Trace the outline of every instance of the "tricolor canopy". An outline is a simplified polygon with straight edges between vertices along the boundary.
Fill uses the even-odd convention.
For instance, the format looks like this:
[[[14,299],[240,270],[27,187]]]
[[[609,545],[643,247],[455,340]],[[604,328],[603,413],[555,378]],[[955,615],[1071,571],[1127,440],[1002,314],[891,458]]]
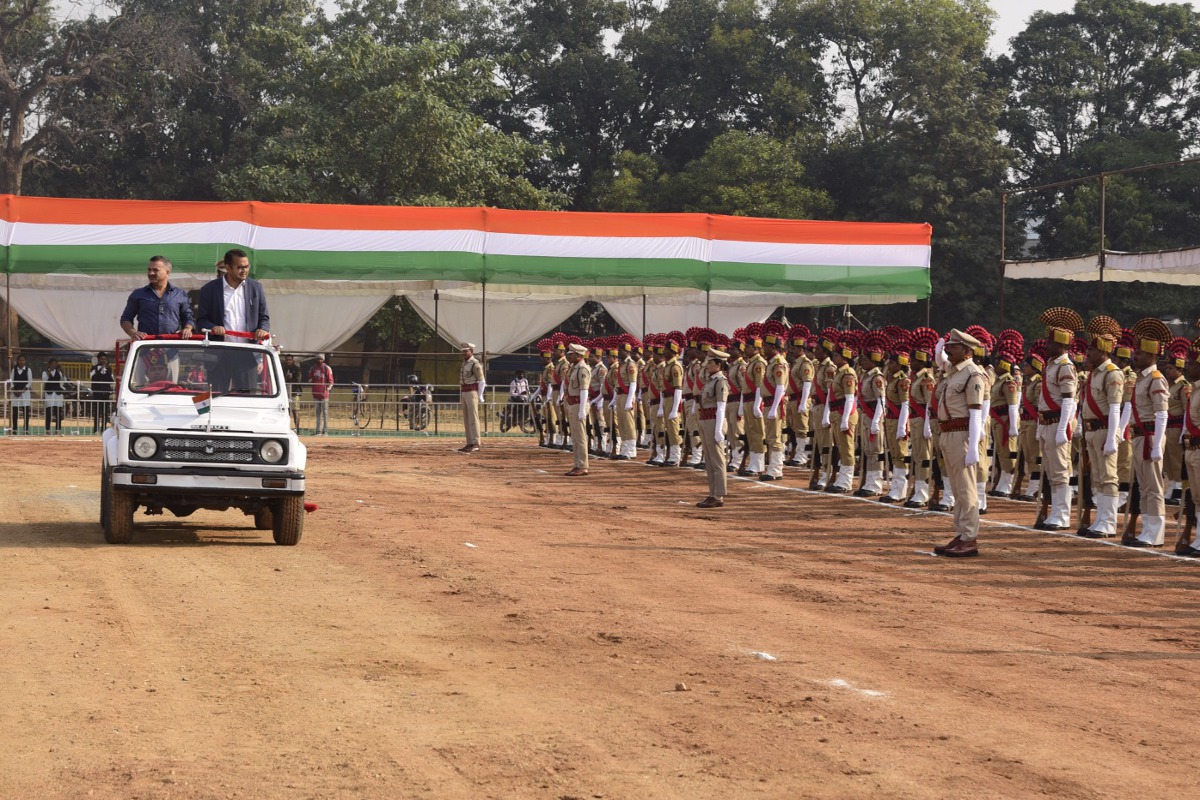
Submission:
[[[763,318],[780,305],[868,304],[911,301],[929,296],[930,227],[925,224],[824,222],[733,217],[701,214],[635,214],[517,211],[486,208],[428,208],[286,204],[251,202],[216,203],[54,199],[0,195],[0,256],[16,310],[52,339],[89,350],[112,342],[126,294],[143,283],[148,257],[162,254],[174,263],[173,284],[192,289],[215,276],[214,262],[235,246],[250,253],[254,276],[267,286],[274,330],[288,349],[313,350],[332,348],[349,336],[390,297],[407,294],[421,314],[431,317],[433,291],[452,313],[439,313],[442,331],[450,340],[485,340],[491,353],[521,346],[560,322],[587,300],[601,301],[625,328],[638,332],[644,296],[649,327],[679,328],[709,320],[715,327],[730,327]],[[487,291],[487,331],[483,331],[479,303]]]

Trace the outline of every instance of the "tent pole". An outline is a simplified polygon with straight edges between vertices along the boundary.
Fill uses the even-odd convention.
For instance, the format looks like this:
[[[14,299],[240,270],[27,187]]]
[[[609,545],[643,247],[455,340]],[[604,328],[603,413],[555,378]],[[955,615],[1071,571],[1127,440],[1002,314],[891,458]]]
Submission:
[[[642,299],[642,315],[641,338],[644,339],[646,334],[646,296],[647,295],[643,294]]]
[[[427,384],[439,380],[440,360],[439,356],[441,343],[441,337],[439,317],[439,292],[436,288],[434,291],[435,309],[435,339],[433,357],[434,374],[433,381],[426,381]],[[433,405],[434,434],[438,434],[438,405],[435,401]]]
[[[711,291],[706,289],[706,318],[705,327],[711,327],[710,320],[710,299]]]
[[[1006,232],[1007,202],[1008,196],[1007,192],[1002,192],[1000,251],[999,280],[999,327],[1003,330],[1005,323],[1005,285],[1004,281],[1006,250]]]
[[[1098,306],[1100,314],[1105,312],[1104,281],[1104,276],[1106,261],[1106,174],[1102,171],[1099,176],[1100,186],[1099,255],[1098,260],[1099,273],[1098,292]]]
[[[481,340],[482,368],[485,381],[487,372],[486,316],[486,278],[481,281],[482,296],[481,297]],[[483,405],[483,433],[488,434],[488,416],[486,402]]]
[[[11,273],[6,270],[6,296],[5,300],[6,304],[5,310],[6,338],[6,368],[11,370],[13,366],[13,345],[12,338],[13,334],[12,325],[11,286]]]

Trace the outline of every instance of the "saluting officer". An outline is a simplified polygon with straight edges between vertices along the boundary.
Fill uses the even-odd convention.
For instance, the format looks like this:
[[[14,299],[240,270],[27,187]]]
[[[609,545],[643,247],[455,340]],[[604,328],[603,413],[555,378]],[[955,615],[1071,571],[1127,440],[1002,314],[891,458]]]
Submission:
[[[565,357],[570,365],[564,381],[565,397],[564,405],[567,415],[571,433],[574,460],[572,469],[565,474],[569,477],[585,476],[589,474],[587,439],[584,427],[587,414],[589,389],[591,382],[591,370],[585,360],[588,354],[588,348],[572,342]]]
[[[949,360],[943,379],[936,388],[937,414],[939,425],[939,445],[955,498],[954,511],[955,536],[948,544],[933,548],[937,555],[949,557],[969,557],[978,555],[979,504],[976,474],[983,431],[983,405],[986,393],[983,371],[972,359],[973,349],[982,345],[976,338],[954,328],[943,351]]]
[[[727,494],[727,483],[724,442],[725,438],[724,428],[729,391],[728,381],[722,369],[729,356],[725,351],[710,346],[704,364],[707,378],[700,392],[698,413],[709,493],[705,499],[697,504],[699,508],[717,508],[724,505],[724,499]]]

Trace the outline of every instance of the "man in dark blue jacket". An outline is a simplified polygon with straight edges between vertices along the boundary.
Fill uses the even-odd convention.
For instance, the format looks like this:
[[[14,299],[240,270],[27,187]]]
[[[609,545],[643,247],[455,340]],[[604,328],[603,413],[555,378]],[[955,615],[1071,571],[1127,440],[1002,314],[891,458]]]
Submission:
[[[265,292],[261,284],[249,277],[250,261],[246,253],[238,248],[226,252],[224,259],[225,269],[224,274],[204,285],[200,290],[197,323],[201,330],[207,329],[214,340],[224,340],[227,331],[252,332],[255,339],[260,341],[269,337],[270,324]],[[251,353],[245,353],[246,358],[240,358],[229,352],[212,376],[213,390],[222,392],[232,389],[253,389],[258,385],[257,360]],[[233,339],[242,342],[246,339]]]
[[[260,283],[250,278],[250,261],[246,253],[238,248],[227,252],[224,257],[225,271],[223,275],[205,284],[200,290],[197,320],[199,329],[208,329],[213,337],[223,337],[227,330],[247,332],[253,332],[257,340],[268,338],[270,327],[265,291]]]

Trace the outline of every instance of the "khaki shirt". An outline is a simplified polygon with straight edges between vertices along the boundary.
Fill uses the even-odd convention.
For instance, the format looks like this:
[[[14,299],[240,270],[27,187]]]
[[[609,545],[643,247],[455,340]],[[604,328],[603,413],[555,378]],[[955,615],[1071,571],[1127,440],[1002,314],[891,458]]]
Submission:
[[[740,395],[744,392],[743,387],[744,373],[746,364],[745,359],[739,356],[736,360],[731,360],[728,369],[728,379],[730,386],[731,392]]]
[[[950,365],[944,377],[937,385],[936,393],[938,404],[938,420],[943,422],[953,419],[964,419],[969,416],[970,406],[982,406],[986,390],[986,382],[983,370],[969,358],[956,365]]]
[[[933,397],[936,384],[933,369],[928,366],[919,370],[912,378],[910,393],[910,405],[915,404],[928,407]]]
[[[1084,389],[1085,395],[1082,402],[1084,420],[1100,419],[1107,419],[1110,405],[1121,405],[1124,393],[1124,374],[1110,361],[1106,360],[1100,367],[1092,371]],[[1093,402],[1097,408],[1099,415],[1092,408]],[[1092,402],[1087,401],[1090,395]]]
[[[1131,366],[1127,365],[1123,370],[1125,385],[1122,400],[1123,404],[1132,402],[1133,393],[1137,380],[1137,375]]]
[[[767,362],[760,353],[756,353],[747,363],[743,376],[743,392],[749,395],[752,400],[756,389],[762,389],[765,378],[767,366]]]
[[[589,396],[593,398],[598,395],[604,393],[607,382],[607,377],[608,369],[602,362],[594,366],[588,365],[591,372],[589,388]]]
[[[1200,428],[1200,390],[1200,381],[1198,381],[1190,386],[1192,390],[1190,395],[1188,407],[1188,420],[1191,428]],[[1191,435],[1185,429],[1185,435]]]
[[[1040,374],[1034,374],[1022,388],[1024,398],[1034,410],[1039,409],[1039,400],[1041,393],[1041,384],[1042,378]],[[1037,422],[1036,415],[1031,416],[1023,401],[1021,409],[1021,416],[1022,420],[1033,422]]]
[[[540,380],[541,384],[541,388],[548,392],[553,383],[554,371],[554,365],[552,361],[549,361],[544,364]]]
[[[616,371],[619,381],[617,388],[622,391],[627,392],[629,387],[639,379],[639,365],[631,356],[627,356],[622,362],[618,371]]]
[[[1135,388],[1133,402],[1133,421],[1149,426],[1154,424],[1156,412],[1166,412],[1168,407],[1169,390],[1165,376],[1152,365],[1140,373]],[[1136,431],[1132,431],[1133,436],[1141,435]]]
[[[684,390],[685,398],[691,395],[698,394],[702,389],[705,382],[703,360],[697,357],[687,365],[685,372],[685,385]]]
[[[838,369],[834,364],[831,357],[827,357],[820,362],[816,369],[815,376],[815,383],[825,394],[828,397]]]
[[[715,409],[719,403],[727,402],[729,395],[729,385],[728,380],[723,372],[717,372],[708,378],[700,394],[700,407],[704,409]]]
[[[909,395],[912,388],[912,380],[906,370],[901,369],[888,378],[885,393],[885,397],[889,405],[887,411],[889,415],[899,413],[899,406],[909,399]],[[891,406],[895,406],[894,412]]]
[[[1042,413],[1052,412],[1043,395],[1048,392],[1055,404],[1060,408],[1064,398],[1075,398],[1077,390],[1077,376],[1075,368],[1068,355],[1064,354],[1046,365],[1043,377],[1043,383],[1046,391],[1039,391],[1038,408]]]
[[[672,357],[662,368],[661,379],[664,393],[671,394],[676,390],[684,390],[684,370],[677,357]]]
[[[799,403],[803,390],[804,383],[813,383],[815,372],[815,365],[812,359],[803,354],[795,359],[790,369],[790,389],[794,402]],[[810,388],[809,405],[811,405],[813,393]],[[799,411],[806,411],[806,408]]]
[[[760,388],[764,399],[773,399],[777,387],[783,385],[785,396],[787,392],[787,384],[789,369],[786,359],[782,354],[777,353],[767,364],[766,368],[763,372],[762,382]]]
[[[590,391],[592,372],[591,367],[582,360],[574,365],[568,364],[569,369],[566,380],[567,395],[578,402],[579,398],[585,390]]]
[[[556,385],[560,385],[565,381],[571,365],[563,354],[554,365],[554,378]]]
[[[993,410],[1003,411],[1006,416],[1008,411],[1003,407],[1020,403],[1022,379],[1020,375],[1012,372],[997,374],[990,390],[990,405]]]
[[[483,381],[484,375],[482,365],[476,357],[472,357],[464,361],[460,369],[460,385],[477,384]]]
[[[886,392],[886,385],[887,381],[882,369],[875,367],[865,374],[862,384],[862,398],[864,402],[872,405],[870,412],[874,411],[873,404]]]
[[[842,401],[847,397],[852,396],[856,393],[858,381],[857,373],[848,363],[836,369],[831,386],[831,398],[835,401]]]
[[[1185,408],[1190,398],[1191,386],[1184,377],[1180,376],[1169,386],[1168,407],[1168,414],[1169,418],[1181,418]],[[1170,419],[1168,425],[1174,427],[1182,426],[1182,420],[1177,421]]]

